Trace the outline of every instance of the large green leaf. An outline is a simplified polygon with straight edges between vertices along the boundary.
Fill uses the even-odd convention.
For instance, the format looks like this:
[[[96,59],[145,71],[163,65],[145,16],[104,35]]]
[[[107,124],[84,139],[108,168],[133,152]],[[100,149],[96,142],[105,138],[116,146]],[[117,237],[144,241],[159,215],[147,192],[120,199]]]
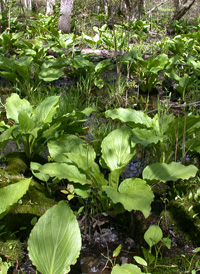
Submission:
[[[105,59],[105,60],[98,62],[98,63],[95,67],[95,72],[99,75],[103,70],[108,69],[109,69],[110,66],[111,68],[111,60],[109,59]]]
[[[26,67],[30,66],[31,62],[33,61],[33,57],[27,56],[23,56],[19,58],[20,59],[15,60],[15,64],[18,66],[22,67]]]
[[[142,146],[147,146],[152,143],[158,143],[158,142],[163,140],[163,136],[156,136],[152,130],[138,128],[134,128],[133,130],[132,128],[132,139],[134,143],[138,143],[144,145]]]
[[[40,168],[43,166],[40,164],[35,162],[31,162],[30,165],[31,170],[34,176],[38,178],[40,180],[46,182],[49,180],[50,176],[47,174],[43,174],[45,173],[40,172]]]
[[[152,125],[152,119],[146,114],[142,111],[138,111],[133,109],[131,109],[117,108],[119,109],[107,110],[105,113],[106,118],[111,118],[114,120],[120,120],[121,122],[128,123],[133,123],[146,126],[148,128],[150,128]]]
[[[60,69],[66,66],[67,65],[67,61],[66,57],[56,57],[58,58],[48,59],[50,60],[45,60],[42,65],[42,70],[47,70],[53,68]]]
[[[150,248],[158,243],[162,239],[163,235],[162,231],[160,227],[156,225],[152,225],[152,227],[151,225],[145,233],[144,236],[145,241],[146,241]]]
[[[18,73],[25,81],[27,80],[31,81],[30,80],[31,73],[30,66],[33,60],[33,57],[29,56],[23,56],[19,58],[20,59],[15,60],[15,67],[16,73]]]
[[[39,172],[48,175],[52,177],[56,177],[61,180],[62,179],[66,179],[73,182],[77,182],[81,184],[85,184],[89,182],[86,181],[86,176],[83,174],[81,174],[77,167],[71,164],[63,163],[47,163],[39,168]]]
[[[143,171],[143,179],[148,180],[152,180],[165,182],[170,181],[176,181],[179,179],[184,179],[182,180],[188,179],[195,176],[198,170],[194,165],[185,166],[180,163],[174,162],[169,163],[171,164],[161,163],[155,163],[146,167]]]
[[[122,171],[131,160],[136,152],[135,145],[132,141],[131,138],[131,132],[129,128],[124,126],[120,128],[113,131],[104,138],[101,145],[102,151],[102,157],[106,164],[112,172],[113,171],[119,169]]]
[[[19,95],[15,93],[14,93],[9,97],[7,98],[5,106],[7,117],[8,119],[12,119],[16,122],[18,123],[18,116],[20,112],[20,111],[24,111],[28,114],[26,115],[30,115],[32,111],[32,108],[29,102],[25,99],[20,99]]]
[[[135,265],[131,264],[122,264],[124,265],[119,266],[121,265],[115,265],[112,270],[111,273],[112,274],[141,274],[143,273],[139,267]]]
[[[109,186],[111,186],[115,188],[116,190],[118,189],[120,174],[121,176],[122,169],[116,169],[118,170],[114,170],[109,173]]]
[[[55,68],[44,68],[40,71],[39,75],[39,78],[44,81],[46,82],[50,82],[54,81],[58,79],[64,75],[64,73],[61,69]]]
[[[157,114],[153,117],[152,122],[152,128],[156,135],[163,135],[167,133],[168,134],[174,133],[174,131],[171,131],[171,127],[169,130],[170,125],[175,119],[174,115],[172,114],[165,114],[159,115]]]
[[[16,73],[7,71],[0,71],[0,75],[1,77],[6,79],[12,82],[15,82],[17,77]]]
[[[26,111],[20,111],[18,115],[18,119],[20,127],[20,132],[23,134],[30,133],[28,134],[33,134],[33,130],[35,129],[35,124],[33,118],[28,115]]]
[[[140,210],[146,218],[149,214],[151,209],[151,204],[153,200],[154,196],[154,195],[151,189],[146,183],[144,180],[137,178],[131,178],[125,180],[121,183],[119,187],[119,191],[110,186],[104,186],[103,189],[111,200],[115,203],[121,203],[124,207],[125,209],[129,211],[134,210]]]
[[[89,158],[82,155],[73,153],[66,153],[65,155],[78,167],[80,171],[84,173],[89,181],[93,186],[101,188],[103,186],[108,184],[108,182],[104,177],[104,176],[100,170],[98,164],[96,164],[93,160],[87,159]]]
[[[2,56],[0,56],[0,69],[4,71],[10,72],[14,72],[15,68],[15,60],[13,58],[9,58]]]
[[[65,201],[61,201],[56,205],[51,208],[40,218],[38,222],[34,227],[30,235],[28,242],[28,249],[30,258],[39,271],[43,274],[64,274],[69,273],[70,269],[70,265],[75,264],[78,257],[80,253],[81,245],[81,236],[79,226],[75,216],[73,212]]]
[[[70,152],[82,155],[83,156],[88,157],[89,160],[95,160],[96,156],[94,149],[90,146],[86,144],[86,142],[82,139],[74,135],[66,135],[64,134],[59,138],[55,140],[52,140],[48,142],[48,146],[49,152],[51,156],[55,161],[60,162],[65,162],[67,157],[62,154],[64,153],[68,153]]]
[[[41,102],[37,108],[35,109],[33,118],[37,124],[43,123],[41,124],[50,123],[52,120],[53,116],[54,116],[59,105],[59,96],[50,96]]]
[[[4,131],[4,132],[1,133],[0,138],[0,144],[4,142],[10,140],[8,139],[12,139],[12,133],[17,127],[17,125],[13,125],[15,126],[12,126]]]
[[[0,204],[0,219],[4,217],[14,204],[25,194],[29,187],[31,181],[31,177],[30,179],[27,179],[14,184],[13,184],[6,186],[8,187],[0,188],[0,199],[1,203]]]
[[[199,153],[200,153],[200,142],[199,138],[193,138],[191,139],[186,141],[186,145],[187,149],[191,151],[195,151]]]

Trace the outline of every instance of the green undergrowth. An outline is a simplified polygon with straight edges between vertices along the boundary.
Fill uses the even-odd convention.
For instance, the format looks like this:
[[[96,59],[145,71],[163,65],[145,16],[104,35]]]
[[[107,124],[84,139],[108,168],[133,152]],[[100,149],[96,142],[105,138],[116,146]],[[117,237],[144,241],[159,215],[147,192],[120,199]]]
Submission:
[[[192,270],[197,269],[199,269],[200,265],[200,260],[199,256],[192,257],[194,256],[191,254],[177,254],[177,250],[175,250],[173,255],[173,250],[172,253],[170,256],[164,256],[158,261],[158,265],[161,265],[154,268],[153,267],[149,269],[149,272],[152,274],[176,274],[193,273]]]

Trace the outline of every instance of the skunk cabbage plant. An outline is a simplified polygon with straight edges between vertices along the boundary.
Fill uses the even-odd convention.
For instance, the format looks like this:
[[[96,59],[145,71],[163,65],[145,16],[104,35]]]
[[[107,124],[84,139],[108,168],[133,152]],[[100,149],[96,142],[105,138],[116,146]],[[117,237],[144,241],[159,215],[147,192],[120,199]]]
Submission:
[[[48,143],[49,151],[51,156],[57,163],[48,163],[42,166],[38,166],[31,162],[32,171],[38,178],[42,178],[45,175],[61,179],[67,179],[70,181],[83,186],[84,185],[98,189],[100,193],[106,193],[113,203],[120,203],[127,211],[136,210],[140,210],[146,218],[149,214],[151,209],[151,203],[154,197],[153,193],[144,180],[135,178],[125,179],[119,186],[119,179],[122,172],[129,163],[136,152],[136,146],[131,139],[131,130],[127,127],[122,127],[113,131],[105,137],[101,144],[102,152],[100,163],[103,168],[107,168],[110,172],[107,181],[101,171],[99,166],[95,161],[96,155],[93,148],[74,135],[62,136],[57,140],[53,140]],[[73,170],[73,175],[70,169]]]
[[[47,146],[47,141],[58,137],[65,132],[76,132],[81,131],[81,125],[83,125],[86,119],[83,119],[91,113],[92,109],[86,109],[82,111],[78,112],[67,113],[62,115],[57,115],[57,110],[59,106],[59,96],[51,96],[42,101],[36,108],[32,107],[30,103],[25,99],[21,99],[18,94],[13,93],[10,97],[7,98],[5,106],[7,118],[13,120],[13,125],[7,125],[7,127],[4,126],[5,129],[0,136],[0,146],[5,146],[9,139],[13,139],[21,150],[24,151],[28,159],[32,159],[36,154],[41,154],[46,150]]]
[[[70,272],[70,265],[75,264],[80,253],[81,247],[81,235],[79,227],[78,222],[73,212],[65,201],[61,201],[56,205],[51,208],[41,217],[32,230],[28,242],[28,246],[29,256],[33,263],[39,271],[43,274],[65,274]]]

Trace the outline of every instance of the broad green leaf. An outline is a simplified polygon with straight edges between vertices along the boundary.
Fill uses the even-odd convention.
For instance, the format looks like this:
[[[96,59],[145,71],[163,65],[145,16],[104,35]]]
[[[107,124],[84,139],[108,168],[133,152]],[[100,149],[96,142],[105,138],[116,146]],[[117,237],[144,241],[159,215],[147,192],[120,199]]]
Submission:
[[[119,183],[119,179],[123,169],[122,168],[120,169],[114,170],[109,173],[109,186],[111,186],[115,188],[117,191]]]
[[[151,225],[145,233],[144,236],[145,241],[146,241],[150,248],[158,243],[162,239],[163,235],[162,231],[160,227],[156,225],[152,225],[152,227]]]
[[[138,264],[145,266],[147,266],[147,262],[142,258],[138,256],[134,256],[133,258],[135,259]]]
[[[35,129],[35,124],[33,118],[28,115],[26,111],[20,111],[18,115],[18,119],[20,127],[20,131],[22,134],[26,134],[27,133],[31,134],[33,133],[33,129]],[[36,135],[35,137],[37,137]]]
[[[32,108],[29,102],[25,99],[20,99],[19,95],[15,93],[14,93],[9,97],[7,98],[5,106],[7,118],[9,119],[13,119],[14,121],[18,123],[19,122],[18,117],[20,111],[24,111],[29,115],[31,114],[32,110]]]
[[[47,71],[47,70],[51,71],[51,68],[60,69],[61,69],[66,66],[67,62],[67,59],[64,57],[57,57],[59,58],[50,59],[45,61],[42,65],[42,71]]]
[[[142,246],[142,248],[141,246],[142,250],[145,260],[149,262],[148,263],[150,266],[155,260],[155,256],[151,253],[149,249],[147,249]]]
[[[152,122],[152,129],[156,134],[157,136],[166,134],[166,131],[168,135],[169,134],[171,133],[171,128],[169,131],[169,127],[171,123],[175,120],[175,118],[173,114],[162,114],[161,116],[157,114],[153,117]],[[173,130],[172,133],[174,132]]]
[[[58,40],[61,47],[62,48],[66,49],[68,47],[73,46],[73,45],[75,38],[75,34],[73,33],[67,34],[63,34],[59,33],[58,36]]]
[[[200,153],[200,142],[199,138],[193,138],[191,139],[186,141],[186,146],[189,151],[195,151],[199,153]]]
[[[175,73],[173,71],[171,72],[167,73],[169,72],[165,72],[165,73],[167,76],[168,77],[173,79],[177,82],[179,82],[181,78],[179,77],[181,76],[179,76]]]
[[[35,120],[36,124],[38,124],[42,123],[42,125],[46,123],[48,123],[52,122],[52,119],[56,112],[59,105],[59,96],[50,96],[41,102],[34,111],[34,114],[33,119]]]
[[[193,252],[195,253],[200,252],[200,247],[196,247],[198,248],[195,248]]]
[[[47,82],[51,82],[56,80],[60,78],[64,75],[64,73],[61,69],[53,68],[44,68],[40,71],[39,76],[39,78],[44,81]]]
[[[89,194],[91,190],[91,186],[89,185],[81,185],[76,183],[75,185],[74,183],[74,193],[75,193],[79,196],[85,199],[88,198]]]
[[[167,64],[168,64],[169,60],[168,55],[166,54],[160,54],[156,57],[156,61],[157,59],[159,63],[159,67],[161,70],[164,69]]]
[[[109,67],[111,64],[111,60],[110,59],[106,59],[100,62],[98,62],[98,63],[95,67],[95,71],[98,75],[99,74],[103,71],[102,70],[109,68]]]
[[[82,111],[80,112],[87,116],[91,116],[89,115],[93,112],[95,112],[95,109],[91,107],[88,107],[86,108]]]
[[[146,180],[153,180],[165,182],[170,181],[178,181],[176,180],[181,179],[185,180],[195,176],[198,170],[194,165],[185,166],[180,163],[174,162],[169,163],[171,164],[161,163],[157,163],[147,166],[143,171],[143,179]]]
[[[103,88],[103,87],[105,83],[105,81],[101,78],[97,78],[99,79],[95,78],[94,81],[94,85],[100,89]]]
[[[55,47],[53,47],[52,50],[60,55],[64,55],[65,53],[65,51],[63,49]],[[65,44],[64,42],[63,45]],[[64,48],[66,47],[61,47]],[[59,40],[59,42],[60,42],[60,41]]]
[[[27,191],[31,182],[31,178],[29,179],[27,179],[14,184],[12,184],[2,188],[0,188],[0,202],[1,200],[0,207],[0,219],[4,217],[11,208]]]
[[[82,69],[86,70],[87,69],[89,71],[94,71],[94,67],[95,67],[93,63],[88,60],[82,55],[77,55],[74,58],[70,59],[69,58],[69,63],[73,68],[73,69],[78,71]]]
[[[164,237],[166,238],[162,238],[161,240],[164,245],[169,249],[171,248],[171,242],[172,242],[170,238],[168,237]]]
[[[131,140],[131,132],[129,128],[124,126],[120,128],[113,131],[104,138],[101,145],[102,153],[102,157],[106,164],[112,172],[113,171],[119,169],[123,170],[123,169],[131,160],[136,152],[135,145]]]
[[[68,135],[64,134],[59,138],[58,139],[49,141],[48,144],[49,154],[50,152],[51,157],[54,161],[61,162],[65,162],[66,160],[66,156],[62,155],[65,153],[71,152],[72,149],[72,151],[78,147],[83,144],[84,141],[80,138],[74,135]]]
[[[95,160],[96,156],[94,149],[90,146],[82,139],[74,135],[63,135],[59,138],[48,142],[48,146],[49,152],[51,156],[55,161],[60,162],[65,162],[67,157],[62,154],[67,153],[71,152],[82,155],[86,157],[90,160]]]
[[[140,210],[146,218],[149,214],[151,209],[151,204],[153,200],[154,196],[153,192],[152,192],[150,187],[148,186],[144,180],[137,178],[131,178],[125,180],[121,183],[119,187],[119,191],[115,190],[114,188],[109,186],[105,186],[102,188],[113,202],[114,203],[121,203],[124,207],[125,209],[129,211],[134,210]]]
[[[30,66],[33,60],[33,57],[29,56],[25,56],[21,57],[15,61],[15,63],[16,69],[15,69],[17,74],[19,74],[25,81],[30,78],[31,71],[30,70]]]
[[[147,146],[152,143],[153,143],[157,144],[158,142],[163,140],[163,136],[156,136],[152,130],[137,128],[135,128],[131,130],[132,132],[132,138],[133,142],[137,144],[138,143],[142,144],[143,146]]]
[[[124,264],[120,266],[119,265],[115,265],[112,270],[111,273],[112,274],[141,274],[143,273],[139,267],[135,265],[131,264]]]
[[[40,180],[46,182],[49,180],[50,176],[41,172],[40,173],[40,168],[43,166],[40,164],[35,162],[31,162],[30,165],[31,170],[34,176],[38,178]]]
[[[38,222],[34,227],[30,235],[28,242],[28,246],[29,256],[33,263],[39,271],[43,274],[64,274],[69,273],[70,269],[70,265],[75,264],[78,257],[80,253],[81,245],[81,236],[79,226],[75,216],[73,212],[65,201],[61,201],[56,205],[51,208],[40,218]]]
[[[0,134],[0,144],[4,142],[10,140],[8,139],[12,139],[12,135],[13,131],[17,128],[17,125],[13,125],[15,126],[11,126],[11,127],[7,129],[3,132]]]
[[[33,57],[36,56],[37,52],[35,50],[31,49],[25,49],[24,52],[26,55],[33,56]]]
[[[124,56],[123,62],[128,62],[126,61],[131,62],[133,62],[133,60],[138,60],[143,61],[144,59],[142,57],[141,50],[139,49],[135,49],[137,48],[133,49],[126,53]]]
[[[189,78],[190,78],[188,74],[185,73],[183,77],[181,79],[180,77],[179,83],[180,87],[184,88],[187,87],[188,83],[189,85]]]
[[[12,40],[13,42],[16,41],[23,36],[24,36],[24,32],[20,32],[16,33],[12,33]]]
[[[119,109],[107,110],[105,113],[106,118],[111,118],[114,120],[120,120],[121,122],[128,123],[133,123],[143,125],[149,128],[152,126],[152,119],[146,114],[142,111],[139,111],[132,109],[117,108]]]
[[[16,73],[12,72],[2,71],[0,71],[0,75],[1,77],[6,79],[12,82],[15,82],[17,77]]]
[[[108,182],[104,177],[104,176],[100,170],[98,164],[96,164],[93,160],[89,160],[88,157],[83,156],[83,155],[72,153],[66,153],[67,158],[75,164],[81,172],[82,172],[87,176],[88,182],[89,183],[94,184],[92,185],[100,188],[108,184]]]
[[[96,45],[96,41],[91,37],[87,35],[82,32],[82,36],[84,40],[88,43],[92,45]]]
[[[4,121],[0,121],[0,132],[4,132],[3,131],[8,129],[11,127],[8,125],[6,125]],[[0,98],[0,102],[1,104],[1,100]],[[0,113],[1,115],[1,110]]]
[[[62,179],[66,179],[73,182],[77,182],[81,184],[85,184],[89,182],[86,181],[86,177],[85,175],[80,173],[76,166],[65,163],[47,163],[39,168],[39,170],[40,172],[50,176],[52,177],[56,177],[60,180]]]
[[[0,69],[4,71],[10,72],[14,72],[15,70],[15,60],[13,58],[9,58],[2,56],[0,56]]]
[[[159,71],[163,70],[168,63],[168,56],[165,54],[162,54],[158,55],[155,59],[155,56],[153,56],[144,61],[145,67],[145,72],[147,73],[151,73],[158,74]]]

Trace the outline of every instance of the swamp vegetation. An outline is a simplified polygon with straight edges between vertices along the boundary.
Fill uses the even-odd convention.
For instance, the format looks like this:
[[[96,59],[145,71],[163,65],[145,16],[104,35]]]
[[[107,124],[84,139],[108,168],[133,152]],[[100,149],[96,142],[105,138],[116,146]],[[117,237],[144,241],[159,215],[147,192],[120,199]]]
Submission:
[[[10,2],[9,14],[1,16],[0,51],[0,146],[1,150],[0,169],[0,274],[12,273],[17,274],[32,273],[51,274],[79,273],[130,274],[152,273],[167,274],[200,273],[200,179],[199,175],[200,161],[200,92],[200,19],[194,12],[194,16],[188,15],[181,21],[172,21],[169,15],[174,7],[163,5],[159,13],[143,14],[142,20],[130,21],[112,5],[110,15],[106,15],[103,10],[95,13],[95,1],[82,3],[75,1],[72,22],[72,33],[63,33],[57,30],[59,15],[57,11],[51,16],[45,16],[41,6],[34,16]]]

